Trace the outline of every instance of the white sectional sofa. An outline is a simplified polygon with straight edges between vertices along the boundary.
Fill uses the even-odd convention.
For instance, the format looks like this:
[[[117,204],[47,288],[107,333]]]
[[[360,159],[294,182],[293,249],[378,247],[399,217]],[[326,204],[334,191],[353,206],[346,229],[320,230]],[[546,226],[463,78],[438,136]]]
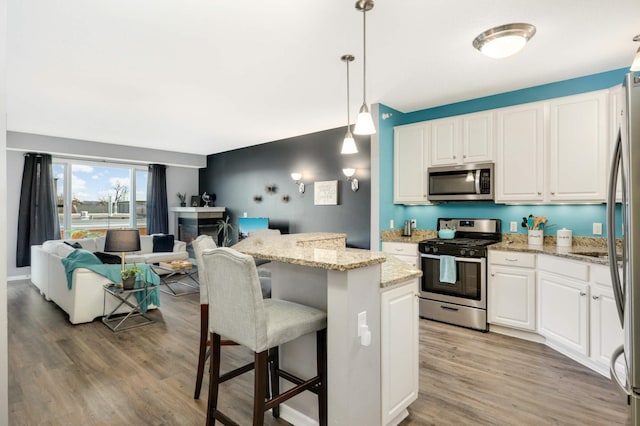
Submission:
[[[68,314],[70,322],[74,324],[89,322],[110,312],[118,304],[114,298],[108,297],[105,304],[105,293],[102,285],[109,283],[109,279],[86,268],[79,268],[73,271],[72,286],[69,290],[65,270],[61,260],[75,249],[61,240],[52,240],[40,245],[31,247],[31,281],[39,290],[46,300],[51,300]],[[150,264],[174,260],[183,260],[189,258],[185,242],[175,240],[172,252],[153,252],[153,236],[141,236],[141,250],[137,252],[127,253],[125,259],[127,263],[143,263]],[[70,243],[79,243],[83,249],[95,252],[103,252],[105,239],[101,237],[94,239],[65,240]],[[128,311],[122,307],[123,312]]]

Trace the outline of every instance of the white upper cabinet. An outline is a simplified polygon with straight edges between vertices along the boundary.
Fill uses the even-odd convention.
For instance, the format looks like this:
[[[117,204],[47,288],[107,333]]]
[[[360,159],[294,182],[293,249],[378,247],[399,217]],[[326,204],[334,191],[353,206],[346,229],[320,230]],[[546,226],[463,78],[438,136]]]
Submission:
[[[431,158],[430,165],[445,165],[458,164],[461,159],[460,148],[460,129],[461,121],[459,117],[448,118],[430,121],[432,135],[431,140]]]
[[[426,122],[394,127],[394,204],[428,204],[427,193],[427,176],[426,172],[429,153],[429,135],[430,127]]]
[[[543,201],[544,167],[544,137],[545,105],[541,103],[533,103],[519,106],[501,109],[497,111],[496,188],[496,202],[516,202]]]
[[[493,152],[493,111],[483,112],[430,121],[431,129],[431,166],[440,166],[484,162],[491,161]]]
[[[549,151],[547,157],[549,181],[547,199],[551,201],[604,201],[606,196],[608,148],[608,91],[599,91],[585,94],[560,98],[550,102],[549,131]]]

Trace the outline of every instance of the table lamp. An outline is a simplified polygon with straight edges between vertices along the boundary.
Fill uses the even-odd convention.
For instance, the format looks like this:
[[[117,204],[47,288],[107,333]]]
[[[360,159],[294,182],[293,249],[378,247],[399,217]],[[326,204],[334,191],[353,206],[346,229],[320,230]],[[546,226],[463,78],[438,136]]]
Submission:
[[[122,271],[125,271],[125,252],[132,252],[141,250],[140,236],[138,229],[123,229],[119,230],[107,230],[105,244],[104,252],[121,252]]]

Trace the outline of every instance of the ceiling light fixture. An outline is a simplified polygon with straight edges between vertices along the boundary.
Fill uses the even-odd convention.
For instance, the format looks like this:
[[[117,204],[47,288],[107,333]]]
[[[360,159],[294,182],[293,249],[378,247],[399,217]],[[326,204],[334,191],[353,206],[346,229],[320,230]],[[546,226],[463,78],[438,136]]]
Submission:
[[[349,63],[355,59],[353,55],[346,54],[341,57],[341,60],[345,62],[347,66],[347,130],[344,138],[342,147],[341,154],[354,154],[358,152],[353,135],[350,129],[350,94],[349,85],[350,87],[349,78]]]
[[[355,4],[356,9],[362,12],[363,16],[363,103],[359,112],[353,133],[357,135],[368,135],[375,134],[376,132],[372,117],[366,102],[366,12],[370,10],[374,7],[374,0],[357,0]]]
[[[640,47],[639,47],[636,53],[629,71],[640,71]],[[636,35],[633,39],[634,42],[640,42],[640,34]]]
[[[488,57],[497,59],[504,58],[513,55],[519,51],[526,45],[527,41],[535,35],[536,31],[535,26],[525,23],[512,23],[492,28],[478,35],[473,41],[473,46]]]

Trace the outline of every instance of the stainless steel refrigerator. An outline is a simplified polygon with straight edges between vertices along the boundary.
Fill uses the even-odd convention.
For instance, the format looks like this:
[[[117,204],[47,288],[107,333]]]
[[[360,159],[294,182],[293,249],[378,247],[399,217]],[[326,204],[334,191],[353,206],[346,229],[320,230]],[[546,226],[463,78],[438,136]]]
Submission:
[[[617,112],[620,116],[620,127],[612,157],[607,204],[607,225],[608,247],[613,288],[619,316],[624,332],[624,345],[615,350],[612,356],[610,369],[612,380],[616,382],[627,395],[631,408],[633,424],[640,425],[640,77],[634,73],[630,73],[625,76],[623,87],[623,94],[621,105]],[[622,277],[618,271],[618,266],[616,262],[616,250],[615,233],[621,229],[622,233]],[[618,177],[621,181],[622,197],[620,223],[616,223],[616,188]],[[626,367],[626,377],[621,377],[615,366],[617,359],[624,355]]]

